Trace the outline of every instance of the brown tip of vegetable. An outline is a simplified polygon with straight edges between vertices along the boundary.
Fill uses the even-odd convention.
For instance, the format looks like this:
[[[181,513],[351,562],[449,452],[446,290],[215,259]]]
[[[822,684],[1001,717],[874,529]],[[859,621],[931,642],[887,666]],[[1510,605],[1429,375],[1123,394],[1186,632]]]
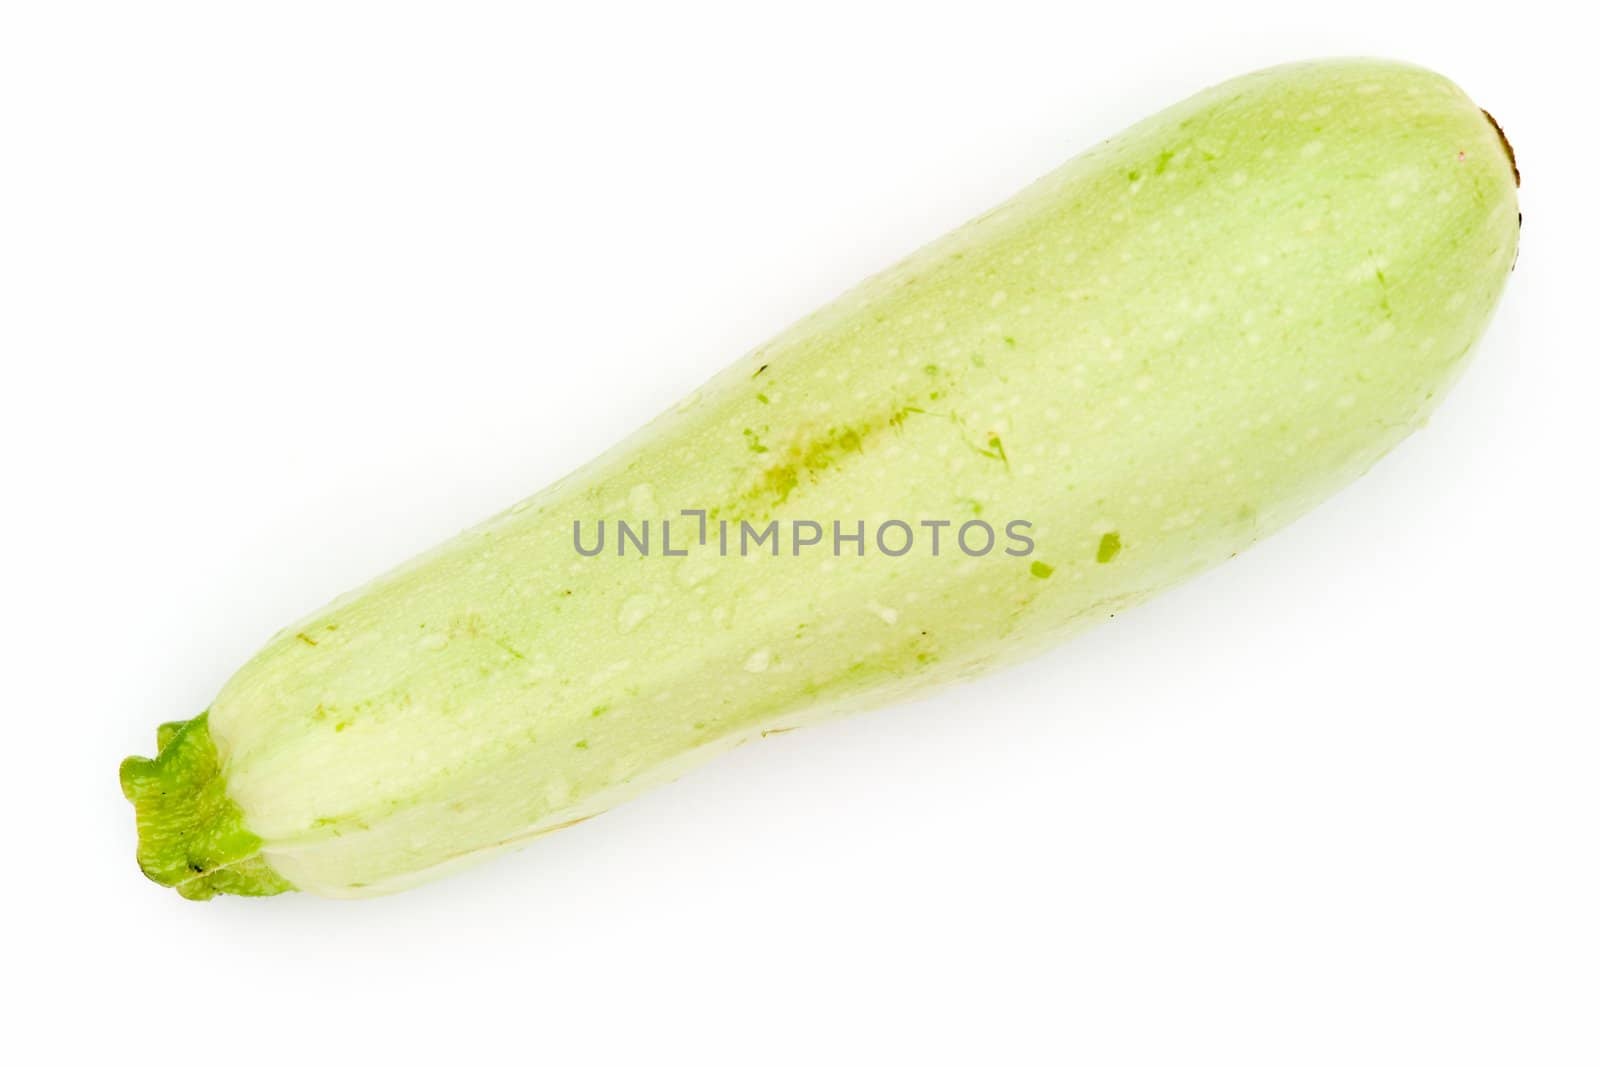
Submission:
[[[1516,186],[1520,189],[1520,174],[1513,149],[1501,126],[1491,113],[1483,109],[1479,109],[1495,130],[1510,165]]]

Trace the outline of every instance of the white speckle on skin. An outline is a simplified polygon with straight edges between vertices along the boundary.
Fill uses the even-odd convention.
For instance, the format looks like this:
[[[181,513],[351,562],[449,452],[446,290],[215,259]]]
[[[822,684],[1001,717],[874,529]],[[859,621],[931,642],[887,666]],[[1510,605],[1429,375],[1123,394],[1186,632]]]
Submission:
[[[989,303],[991,307],[1000,307],[1007,299],[1008,294],[1003,290],[998,290],[991,297]]]
[[[888,607],[872,602],[867,605],[868,609],[886,624],[893,625],[898,622],[899,617],[898,613],[894,608]]]
[[[1303,146],[1301,150],[1301,156],[1309,158],[1318,155],[1324,150],[1324,144],[1320,141],[1312,141]]]
[[[425,651],[436,651],[444,649],[448,643],[448,639],[444,633],[435,632],[424,635],[418,643],[418,647]]]
[[[618,627],[620,632],[626,634],[637,628],[654,610],[655,602],[651,597],[645,594],[630,596],[623,604],[618,614]]]
[[[761,673],[766,671],[771,663],[771,649],[763,648],[751,653],[743,664],[743,669],[750,673]]]
[[[637,485],[629,492],[628,505],[631,514],[637,518],[648,518],[656,514],[656,503],[651,485],[644,483]]]
[[[588,684],[592,686],[599,686],[626,671],[631,665],[631,661],[621,660],[612,663],[598,671],[592,673],[589,677]]]

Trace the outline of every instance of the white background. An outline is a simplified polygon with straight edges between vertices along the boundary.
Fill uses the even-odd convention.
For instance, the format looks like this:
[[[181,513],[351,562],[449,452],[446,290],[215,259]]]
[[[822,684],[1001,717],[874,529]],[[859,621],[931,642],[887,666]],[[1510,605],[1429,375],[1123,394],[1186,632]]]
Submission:
[[[0,7],[0,425],[5,471],[4,971],[13,984],[0,1037],[11,1062],[458,1063],[470,1057],[525,1063],[1595,1064],[1600,1058],[1600,701],[1596,697],[1597,250],[1592,39],[1545,8],[1351,2],[597,4],[47,3]],[[151,747],[156,723],[198,713],[232,670],[284,622],[567,472],[804,312],[1143,115],[1227,77],[1277,62],[1339,53],[1407,58],[1447,73],[1502,119],[1524,170],[1522,258],[1474,366],[1431,424],[1355,487],[1248,555],[1030,665],[923,702],[767,741],[583,827],[414,893],[354,905],[301,896],[191,904],[141,878],[116,763]]]

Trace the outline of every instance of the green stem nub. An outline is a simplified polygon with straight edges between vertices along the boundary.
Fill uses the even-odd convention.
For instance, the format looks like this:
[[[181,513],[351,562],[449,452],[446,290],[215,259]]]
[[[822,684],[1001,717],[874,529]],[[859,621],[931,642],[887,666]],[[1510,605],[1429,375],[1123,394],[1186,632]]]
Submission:
[[[245,828],[241,811],[226,794],[226,781],[204,714],[186,722],[164,724],[158,731],[159,754],[153,759],[131,756],[120,765],[122,792],[135,806],[139,839],[137,859],[146,876],[190,899],[207,899],[219,893],[253,896],[271,895],[294,889],[258,855],[262,840]]]

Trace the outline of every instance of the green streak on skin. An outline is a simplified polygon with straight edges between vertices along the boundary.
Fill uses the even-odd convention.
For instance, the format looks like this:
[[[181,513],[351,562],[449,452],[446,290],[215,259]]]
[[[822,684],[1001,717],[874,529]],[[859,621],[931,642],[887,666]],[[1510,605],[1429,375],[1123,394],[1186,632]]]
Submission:
[[[141,870],[154,882],[174,888],[187,899],[207,899],[219,893],[250,896],[272,895],[294,889],[257,855],[262,842],[244,826],[242,813],[226,794],[226,783],[208,727],[205,713],[192,720],[164,724],[157,730],[159,753],[156,758],[130,757],[121,763],[120,776],[123,793],[135,806],[139,834],[138,859]]]

